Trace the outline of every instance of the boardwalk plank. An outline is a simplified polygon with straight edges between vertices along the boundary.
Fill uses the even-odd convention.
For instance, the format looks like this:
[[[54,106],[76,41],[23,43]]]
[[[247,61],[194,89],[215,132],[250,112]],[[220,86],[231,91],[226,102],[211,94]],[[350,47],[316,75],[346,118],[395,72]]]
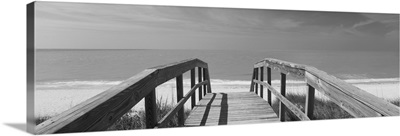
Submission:
[[[236,92],[232,93],[210,93],[204,96],[202,100],[198,102],[198,103],[191,112],[185,122],[185,126],[199,126],[218,125],[239,124],[260,123],[275,122],[279,122],[279,119],[276,114],[268,103],[263,99],[253,92]]]

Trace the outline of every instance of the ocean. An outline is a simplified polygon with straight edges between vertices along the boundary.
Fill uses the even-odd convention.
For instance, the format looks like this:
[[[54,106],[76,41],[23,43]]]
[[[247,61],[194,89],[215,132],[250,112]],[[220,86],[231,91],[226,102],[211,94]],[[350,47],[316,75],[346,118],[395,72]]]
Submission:
[[[256,51],[234,50],[138,50],[134,49],[128,50],[92,50],[86,49],[82,50],[76,49],[38,49],[36,52],[36,76],[35,107],[37,115],[52,115],[63,111],[101,92],[142,71],[147,68],[170,63],[190,58],[197,58],[202,60],[208,64],[213,90],[218,91],[233,91],[248,90],[252,73],[253,64],[265,58],[273,58],[291,62],[313,66],[359,87],[379,97],[390,98],[399,98],[399,52],[395,51],[391,52],[373,51],[319,51],[307,50],[285,51]],[[171,81],[157,88],[159,93],[159,98],[170,99],[169,97],[174,97],[174,82]],[[189,73],[184,74],[185,90],[189,90]],[[278,71],[273,71],[273,83],[279,84]],[[298,83],[293,79],[289,78],[289,83]],[[387,86],[388,82],[391,86]]]

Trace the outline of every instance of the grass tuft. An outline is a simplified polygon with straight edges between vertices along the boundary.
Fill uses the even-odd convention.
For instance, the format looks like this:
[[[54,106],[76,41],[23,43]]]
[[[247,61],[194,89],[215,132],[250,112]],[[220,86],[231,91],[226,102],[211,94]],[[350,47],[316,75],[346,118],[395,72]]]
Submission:
[[[314,120],[333,119],[339,119],[354,118],[348,113],[344,110],[334,103],[330,101],[317,98],[315,98],[314,103],[314,117],[310,119]],[[286,98],[294,104],[300,109],[304,112],[305,110],[305,104],[306,96],[303,94],[286,94]],[[298,117],[290,111],[286,109],[286,121],[299,121]],[[278,100],[275,99],[274,103],[272,103],[272,107],[275,112],[278,113],[279,111],[279,104]],[[387,100],[390,102],[395,105],[399,106],[400,98],[396,98],[398,99]]]
[[[133,110],[131,109],[106,130],[124,130],[141,129],[145,129],[146,127],[146,114],[144,110]],[[157,119],[158,121],[174,108],[173,104],[168,104],[166,99],[163,103],[163,98],[161,97],[157,102],[157,115],[158,115]],[[178,127],[178,119],[176,114],[165,127]],[[50,116],[43,116],[45,117],[40,117],[36,119],[36,125],[37,125],[51,118]],[[185,110],[185,117],[189,116],[190,111],[186,109]]]

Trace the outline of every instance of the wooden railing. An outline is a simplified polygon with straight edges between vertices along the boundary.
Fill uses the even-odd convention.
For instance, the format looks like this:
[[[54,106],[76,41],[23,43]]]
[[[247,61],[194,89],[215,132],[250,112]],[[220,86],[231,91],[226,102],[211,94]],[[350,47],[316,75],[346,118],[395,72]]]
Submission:
[[[208,64],[198,59],[190,59],[183,61],[161,66],[150,68],[145,70],[117,85],[91,98],[56,116],[51,118],[36,126],[36,133],[39,134],[58,133],[71,132],[96,131],[106,130],[109,127],[123,115],[127,112],[141,100],[145,97],[146,128],[164,127],[172,117],[178,113],[178,122],[181,127],[184,123],[184,110],[183,105],[191,96],[191,109],[195,106],[196,99],[195,91],[198,87],[199,95],[199,100],[207,93],[211,93],[210,77],[209,76]],[[177,105],[158,122],[157,121],[155,88],[173,78],[176,78],[177,92]],[[183,98],[183,83],[182,74],[190,70],[191,80],[191,89]],[[198,82],[196,85],[195,76],[195,68],[198,68]]]
[[[387,116],[399,116],[399,107],[396,106],[386,101],[371,94],[322,71],[310,66],[302,65],[270,58],[267,58],[255,64],[251,84],[250,91],[258,94],[263,98],[263,87],[267,87],[267,101],[271,106],[271,92],[276,96],[279,101],[279,109],[278,114],[281,121],[285,121],[285,113],[287,108],[301,120],[309,120],[313,118],[315,93],[315,88],[317,90],[329,98],[333,102],[346,111],[351,115],[355,117],[364,117]],[[296,78],[303,79],[306,81],[308,89],[306,96],[305,113],[304,113],[286,98],[286,75],[290,75]],[[279,70],[280,71],[281,81],[280,93],[271,86],[271,68]],[[264,82],[264,67],[267,67],[267,82]],[[258,86],[260,86],[260,90],[258,92]]]

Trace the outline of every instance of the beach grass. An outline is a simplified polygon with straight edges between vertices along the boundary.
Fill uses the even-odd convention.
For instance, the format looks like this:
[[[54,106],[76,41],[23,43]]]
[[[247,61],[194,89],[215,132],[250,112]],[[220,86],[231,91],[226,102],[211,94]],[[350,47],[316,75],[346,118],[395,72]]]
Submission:
[[[389,99],[388,101],[393,104],[400,107],[400,98],[395,98],[397,99]]]
[[[314,116],[311,120],[335,119],[353,118],[351,115],[331,101],[318,98],[315,98],[314,103]],[[146,115],[144,110],[133,110],[131,109],[106,130],[123,130],[142,129],[146,129]],[[164,101],[162,97],[157,100],[157,109],[158,121],[163,117],[170,111],[175,107],[171,104],[169,104],[166,99]],[[294,104],[300,109],[304,112],[305,110],[305,104],[306,96],[303,94],[287,94],[286,98]],[[299,121],[298,117],[289,111],[287,109],[286,116],[286,121]],[[166,126],[167,127],[178,127],[178,120],[176,114]],[[50,116],[44,116],[36,119],[36,125],[37,125],[51,118]],[[278,99],[272,102],[272,107],[275,112],[278,113],[279,106]],[[391,99],[387,100],[395,105],[399,106],[400,98],[395,99]],[[189,115],[190,111],[191,110],[185,109],[185,118]]]
[[[141,129],[145,129],[146,127],[146,114],[144,110],[133,110],[131,109],[106,130],[124,130]],[[171,104],[168,104],[166,99],[164,102],[162,96],[161,99],[157,100],[157,105],[156,103],[157,109],[157,116],[158,114],[157,120],[159,120],[163,117],[170,111],[175,107]],[[177,115],[175,115],[166,126],[167,128],[170,127],[178,127],[178,120]],[[51,118],[50,116],[44,116],[42,117],[38,117],[36,120],[36,125],[37,125]],[[189,116],[190,110],[186,109],[185,109],[185,117]]]
[[[328,100],[318,99],[320,98],[315,98],[314,103],[314,117],[310,119],[314,120],[333,119],[339,119],[354,118],[348,113],[344,110],[334,103]],[[304,112],[305,110],[305,104],[306,96],[303,94],[288,94],[287,93],[286,98],[294,104],[300,109]],[[286,110],[286,121],[299,121],[299,118],[294,114],[290,111]],[[279,111],[279,102],[280,101],[276,100],[272,103],[272,107],[273,109],[277,114]],[[400,98],[396,98],[398,99],[395,99],[387,100],[395,105],[399,106]]]

